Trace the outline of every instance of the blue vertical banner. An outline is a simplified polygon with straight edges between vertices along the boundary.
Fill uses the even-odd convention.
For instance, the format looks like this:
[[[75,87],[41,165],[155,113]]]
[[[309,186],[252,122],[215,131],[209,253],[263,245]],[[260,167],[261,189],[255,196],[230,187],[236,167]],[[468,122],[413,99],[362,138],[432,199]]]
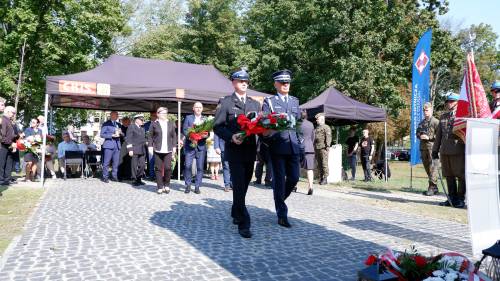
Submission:
[[[416,46],[413,61],[412,84],[411,111],[411,130],[410,134],[411,140],[411,166],[421,163],[420,148],[419,150],[420,142],[416,135],[416,131],[419,124],[424,118],[423,111],[423,105],[430,100],[430,63],[432,30],[428,29],[422,36]]]

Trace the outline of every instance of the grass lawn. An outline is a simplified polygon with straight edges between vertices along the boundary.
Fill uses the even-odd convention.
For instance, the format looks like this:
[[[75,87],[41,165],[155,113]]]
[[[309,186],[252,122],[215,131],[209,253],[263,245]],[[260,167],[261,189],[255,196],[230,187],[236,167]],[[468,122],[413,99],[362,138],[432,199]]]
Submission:
[[[390,161],[388,164],[391,172],[391,176],[387,182],[383,180],[376,179],[372,182],[363,182],[364,176],[363,171],[361,166],[358,166],[356,172],[356,181],[349,181],[333,185],[339,185],[347,187],[358,188],[375,191],[397,190],[407,192],[415,192],[420,193],[425,190],[427,190],[428,184],[428,177],[422,164],[415,165],[411,169],[409,162],[403,161]],[[438,181],[439,190],[442,192],[442,187]],[[350,169],[347,173],[350,179]],[[411,176],[411,170],[413,170],[413,176]]]
[[[421,195],[423,191],[427,190],[428,184],[428,180],[422,163],[413,167],[413,177],[410,176],[411,172],[409,162],[397,161],[390,161],[389,165],[391,172],[391,177],[388,182],[377,179],[371,182],[363,182],[364,177],[362,168],[359,165],[357,168],[355,181],[347,181],[336,184],[330,184],[326,186],[320,186],[315,183],[315,187],[336,192],[343,198],[354,202],[372,206],[400,211],[416,215],[454,221],[462,223],[467,223],[467,213],[466,209],[458,209],[446,207],[441,207],[437,203],[446,199],[444,196],[436,197],[429,197]],[[299,186],[306,189],[306,182],[305,178],[301,178]],[[443,194],[441,183],[437,180],[440,193]],[[371,194],[362,193],[365,191],[375,192]],[[350,170],[347,170],[348,175],[350,178]]]
[[[13,238],[22,233],[23,226],[25,225],[27,219],[37,204],[44,190],[40,188],[30,187],[25,187],[18,185],[5,188],[7,187],[0,187],[0,193],[3,193],[0,197],[0,256],[3,253]]]

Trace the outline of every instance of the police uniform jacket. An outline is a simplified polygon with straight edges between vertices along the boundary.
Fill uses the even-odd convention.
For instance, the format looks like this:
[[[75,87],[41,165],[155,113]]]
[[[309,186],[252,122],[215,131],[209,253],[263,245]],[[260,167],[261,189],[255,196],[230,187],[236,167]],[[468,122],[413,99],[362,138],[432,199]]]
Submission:
[[[243,162],[255,161],[256,157],[256,136],[249,136],[245,138],[242,144],[238,145],[232,142],[232,135],[241,131],[240,127],[237,123],[237,117],[241,114],[246,115],[251,112],[260,112],[260,103],[247,95],[245,103],[244,103],[234,94],[225,97],[220,100],[215,114],[214,129],[215,134],[225,141],[224,161]]]
[[[316,136],[314,144],[315,149],[325,149],[330,147],[331,143],[332,136],[331,135],[331,129],[328,125],[324,124],[317,127],[315,131],[315,136]]]
[[[127,148],[128,152],[133,151],[133,153],[138,155],[142,155],[146,153],[146,136],[143,128],[140,127],[135,124],[131,124],[127,129],[127,131],[125,139],[127,144]]]
[[[271,136],[264,138],[264,142],[269,145],[269,150],[271,154],[299,154],[303,152],[303,145],[296,129],[291,129],[277,132]],[[299,103],[298,99],[292,96],[288,95],[288,101],[286,104],[278,94],[274,96],[266,98],[263,103],[262,110],[265,114],[273,113],[286,113],[295,117],[296,121],[300,121]]]
[[[432,148],[433,152],[438,152],[443,155],[450,155],[465,154],[465,145],[463,141],[452,131],[455,117],[455,111],[451,111],[445,113],[440,116],[438,128],[436,134],[435,141]]]
[[[104,140],[102,147],[102,148],[107,149],[116,149],[114,148],[120,149],[121,147],[121,142],[120,137],[115,137],[111,136],[116,132],[117,129],[122,129],[122,125],[118,122],[114,122],[111,120],[107,120],[109,121],[104,122],[102,126],[100,135]]]
[[[419,123],[419,124],[416,131],[416,135],[417,137],[420,141],[420,148],[421,150],[428,149],[432,149],[436,136],[436,134],[439,124],[439,120],[433,116],[428,120],[424,119]],[[427,140],[421,140],[420,137],[423,133],[424,134],[428,136],[430,138]]]

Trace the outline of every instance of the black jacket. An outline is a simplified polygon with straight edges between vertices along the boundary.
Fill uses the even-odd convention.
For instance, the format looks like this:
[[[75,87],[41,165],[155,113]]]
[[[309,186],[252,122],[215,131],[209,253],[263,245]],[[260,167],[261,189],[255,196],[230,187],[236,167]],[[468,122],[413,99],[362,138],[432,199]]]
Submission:
[[[247,95],[245,104],[244,105],[234,92],[233,94],[225,97],[220,100],[215,114],[214,133],[225,141],[224,161],[245,162],[253,162],[256,158],[256,136],[249,136],[245,138],[242,144],[238,145],[232,142],[232,135],[241,131],[240,127],[237,123],[237,117],[241,114],[247,114],[250,112],[260,112],[260,103]]]
[[[16,132],[15,131],[14,126],[11,120],[11,119],[6,116],[2,116],[1,126],[0,133],[0,139],[2,144],[7,145],[11,145],[15,140],[17,136]]]
[[[127,145],[126,145],[128,152],[133,151],[133,153],[138,155],[142,155],[146,153],[146,136],[145,132],[143,128],[139,127],[135,124],[131,124],[131,125],[127,127],[127,131],[125,139]]]
[[[168,137],[167,141],[168,151],[172,151],[173,148],[177,146],[177,137],[176,128],[174,122],[168,121],[168,131],[166,132],[162,131],[161,125],[157,119],[156,121],[152,122],[149,130],[147,138],[148,142],[148,147],[153,147],[154,151],[160,151],[162,146],[163,133],[166,133]]]

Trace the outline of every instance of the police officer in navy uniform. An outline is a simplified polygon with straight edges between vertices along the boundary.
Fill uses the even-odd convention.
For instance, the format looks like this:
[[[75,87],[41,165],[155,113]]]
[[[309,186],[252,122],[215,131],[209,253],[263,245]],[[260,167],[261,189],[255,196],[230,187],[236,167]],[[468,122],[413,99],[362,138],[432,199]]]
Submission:
[[[231,181],[233,189],[233,203],[231,213],[233,219],[233,223],[238,225],[238,230],[240,235],[245,238],[251,238],[252,234],[250,230],[250,217],[247,209],[245,205],[245,199],[249,184],[252,178],[256,156],[256,136],[249,136],[243,139],[240,135],[241,130],[237,122],[237,117],[241,114],[247,115],[252,112],[256,113],[260,111],[260,103],[247,96],[246,91],[248,87],[249,75],[245,70],[237,70],[230,75],[235,92],[221,99],[215,113],[214,132],[225,141],[225,151],[223,161],[228,161],[231,175]]]
[[[270,155],[272,163],[273,173],[272,185],[274,194],[275,206],[278,218],[278,224],[285,227],[291,227],[287,216],[288,210],[285,201],[291,193],[299,180],[300,162],[300,155],[303,151],[296,129],[290,129],[281,132],[269,131],[264,134],[264,140],[269,146]],[[299,109],[299,103],[298,99],[289,95],[291,76],[291,71],[287,70],[281,70],[276,72],[272,75],[277,94],[264,100],[263,107],[263,112],[266,114],[273,112],[278,113],[286,113],[299,121],[301,115]]]
[[[104,139],[104,142],[102,146],[103,150],[103,166],[102,181],[108,184],[109,180],[109,166],[112,162],[112,170],[111,181],[118,181],[118,169],[120,153],[121,146],[121,142],[120,140],[123,136],[122,125],[117,121],[118,117],[118,112],[112,111],[110,114],[110,119],[102,124],[101,130],[100,137]]]

